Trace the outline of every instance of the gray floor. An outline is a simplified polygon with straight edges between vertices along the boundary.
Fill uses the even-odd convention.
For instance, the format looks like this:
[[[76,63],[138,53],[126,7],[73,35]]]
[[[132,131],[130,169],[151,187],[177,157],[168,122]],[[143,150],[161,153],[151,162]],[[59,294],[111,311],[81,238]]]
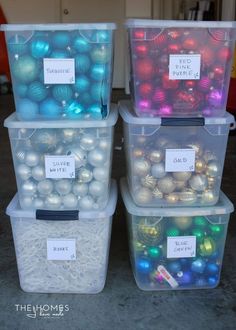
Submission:
[[[220,285],[216,289],[210,290],[202,290],[170,292],[144,292],[139,290],[134,281],[129,262],[128,248],[124,208],[120,198],[119,199],[116,213],[113,219],[113,226],[109,264],[106,285],[102,293],[96,295],[46,294],[27,294],[20,290],[12,234],[8,218],[5,214],[6,207],[15,193],[16,188],[9,143],[6,129],[1,127],[0,132],[0,214],[0,329],[53,329],[80,329],[84,330],[109,329],[159,329],[235,329],[236,315],[236,215],[232,214],[227,238],[223,268]],[[223,179],[223,190],[233,202],[236,202],[236,133],[231,133],[229,141]],[[25,312],[16,311],[18,305],[46,305],[60,304],[69,305],[69,311],[59,318],[45,318],[39,315],[34,319],[27,317]],[[115,150],[113,162],[113,177],[117,180],[125,174],[124,152]],[[2,126],[4,120],[14,109],[13,100],[10,95],[0,96],[0,121]],[[120,146],[122,135],[122,124],[120,119],[116,127],[115,146]],[[112,100],[116,101],[122,97],[122,92],[114,91]]]

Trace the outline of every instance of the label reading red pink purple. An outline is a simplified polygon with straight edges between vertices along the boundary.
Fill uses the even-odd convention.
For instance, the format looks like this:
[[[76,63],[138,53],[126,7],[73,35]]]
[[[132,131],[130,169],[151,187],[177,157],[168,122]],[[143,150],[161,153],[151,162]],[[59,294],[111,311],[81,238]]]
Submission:
[[[172,80],[198,80],[200,79],[200,75],[201,55],[199,54],[172,54],[170,55],[169,56],[169,79]]]

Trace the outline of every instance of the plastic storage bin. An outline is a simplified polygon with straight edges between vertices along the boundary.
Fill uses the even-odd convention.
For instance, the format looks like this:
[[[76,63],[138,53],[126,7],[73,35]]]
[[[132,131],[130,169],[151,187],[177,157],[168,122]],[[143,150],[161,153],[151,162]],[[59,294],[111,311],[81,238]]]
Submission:
[[[2,25],[2,29],[5,33],[11,72],[17,117],[22,120],[81,119],[103,119],[109,114],[113,64],[113,32],[116,24],[96,23],[92,24],[48,24],[26,25]]]
[[[136,114],[141,117],[170,116],[219,116],[224,114],[226,106],[230,75],[236,32],[236,22],[205,22],[142,20],[135,19],[126,21],[129,32],[129,37],[131,61],[131,90],[133,95]]]
[[[128,190],[126,180],[121,179],[121,191],[126,208],[129,233],[130,257],[134,275],[138,287],[143,290],[169,290],[213,288],[217,286],[220,280],[227,229],[230,215],[234,210],[233,205],[221,191],[219,202],[214,207],[162,208],[142,208],[135,205]]]
[[[106,207],[103,211],[89,211],[85,212],[71,211],[43,211],[39,212],[31,211],[25,211],[20,208],[17,194],[12,200],[7,209],[7,213],[10,217],[14,240],[20,283],[22,289],[27,292],[62,293],[97,293],[101,291],[105,284],[108,262],[109,251],[112,221],[112,217],[115,210],[117,198],[117,190],[115,182],[112,181],[109,201]]]
[[[137,118],[132,114],[131,103],[123,100],[120,104],[120,113],[124,121],[125,146],[127,163],[128,168],[127,173],[130,190],[135,203],[141,206],[163,207],[176,206],[195,206],[214,205],[218,201],[230,124],[234,125],[234,117],[227,113],[222,117],[200,118]]]
[[[78,209],[81,211],[87,211],[103,209],[108,201],[111,170],[113,143],[113,136],[114,126],[117,120],[117,108],[114,104],[107,119],[100,121],[95,120],[85,121],[17,121],[15,113],[11,115],[5,120],[4,125],[8,127],[19,197],[19,201],[22,209]]]

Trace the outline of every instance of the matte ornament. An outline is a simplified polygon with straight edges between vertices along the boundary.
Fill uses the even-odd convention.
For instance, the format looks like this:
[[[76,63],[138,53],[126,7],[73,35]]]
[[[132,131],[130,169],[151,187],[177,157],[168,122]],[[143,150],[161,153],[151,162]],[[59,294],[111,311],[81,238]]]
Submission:
[[[70,39],[70,33],[65,31],[57,31],[59,32],[54,32],[54,34],[52,36],[52,44],[55,49],[63,49],[67,48],[70,44],[71,40]]]
[[[176,279],[179,284],[179,285],[184,286],[186,286],[192,284],[193,280],[193,277],[192,272],[188,271],[184,271],[181,277],[177,277]]]
[[[219,281],[218,276],[213,277],[215,276],[210,276],[207,280],[208,284],[212,287],[216,287]]]
[[[51,98],[47,98],[41,103],[39,109],[40,115],[42,115],[42,117],[49,119],[55,119],[61,115],[62,111],[61,107],[55,100]]]
[[[93,79],[97,81],[101,81],[105,78],[106,74],[106,67],[102,64],[96,64],[92,66],[90,75]]]
[[[39,194],[43,196],[51,194],[53,190],[53,184],[51,180],[47,179],[40,181],[37,186],[37,191],[38,189]]]
[[[173,172],[172,174],[175,179],[179,181],[185,181],[189,180],[192,174],[191,172]]]
[[[65,195],[62,197],[62,201],[64,205],[65,208],[68,209],[77,209],[78,207],[78,200],[76,196],[72,193],[68,193],[70,194]]]
[[[46,209],[49,209],[56,210],[60,209],[61,204],[62,200],[60,196],[58,194],[54,193],[51,194],[47,196],[46,195],[45,204]]]
[[[206,262],[203,259],[200,258],[196,259],[196,260],[192,262],[191,269],[193,272],[202,274],[204,271],[206,266]]]
[[[90,82],[86,75],[82,75],[77,77],[76,78],[74,86],[73,84],[73,89],[78,93],[82,93],[86,92],[89,88],[90,86]]]
[[[104,166],[105,163],[107,159],[107,153],[101,149],[99,148],[98,148],[91,150],[88,154],[88,161],[92,166],[99,167]]]
[[[39,109],[38,104],[28,99],[22,99],[18,101],[18,102],[16,110],[21,120],[28,120],[28,121],[36,119],[39,114]]]
[[[19,164],[16,168],[16,173],[20,179],[26,181],[24,180],[28,180],[31,176],[31,168],[28,166],[24,164]]]
[[[50,54],[51,49],[50,48],[50,42],[47,40],[39,38],[33,40],[30,47],[31,47],[31,53],[34,58],[38,59],[46,57]]]
[[[153,164],[155,165],[151,166],[151,175],[156,178],[158,179],[163,178],[166,174],[165,169],[165,165],[163,163],[159,163],[157,164]]]
[[[138,88],[139,92],[139,95],[143,98],[149,98],[153,92],[153,87],[151,83],[145,82],[141,84],[140,84]]]
[[[220,271],[220,267],[217,264],[213,263],[207,263],[206,268],[206,272],[211,275],[218,275]]]
[[[51,54],[50,53],[50,58],[56,58],[60,59],[69,58],[70,56],[68,52],[66,51],[62,51],[64,50],[56,49],[58,50],[53,50]]]
[[[15,78],[21,82],[26,84],[36,80],[39,73],[39,66],[36,60],[28,55],[24,55],[13,62],[12,67],[12,73]]]

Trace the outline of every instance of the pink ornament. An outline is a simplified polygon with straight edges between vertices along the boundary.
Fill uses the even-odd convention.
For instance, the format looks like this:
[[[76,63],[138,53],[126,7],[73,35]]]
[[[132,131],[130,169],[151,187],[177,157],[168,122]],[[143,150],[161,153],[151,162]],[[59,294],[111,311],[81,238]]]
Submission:
[[[153,91],[153,87],[151,83],[145,82],[143,83],[142,83],[138,86],[138,90],[140,97],[145,98],[151,97],[149,96],[151,95]]]
[[[207,76],[203,76],[198,82],[198,89],[203,92],[208,92],[212,82]]]
[[[161,106],[158,113],[160,116],[168,116],[172,115],[172,107],[170,105],[166,104],[166,105]]]
[[[142,112],[149,112],[149,111],[151,108],[151,102],[148,100],[142,99],[144,100],[140,100],[138,103],[138,109]]]
[[[216,90],[211,91],[207,96],[206,98],[208,103],[212,106],[217,107],[221,106],[223,98],[223,95],[221,91],[214,89]]]
[[[161,283],[165,280],[164,279],[160,272],[158,272],[155,274],[155,278],[157,282]]]
[[[208,107],[207,107],[203,109],[202,112],[203,116],[210,117],[208,116],[212,116],[212,109]]]
[[[164,90],[160,88],[157,88],[154,93],[153,100],[156,103],[163,103],[166,99],[166,94]]]

